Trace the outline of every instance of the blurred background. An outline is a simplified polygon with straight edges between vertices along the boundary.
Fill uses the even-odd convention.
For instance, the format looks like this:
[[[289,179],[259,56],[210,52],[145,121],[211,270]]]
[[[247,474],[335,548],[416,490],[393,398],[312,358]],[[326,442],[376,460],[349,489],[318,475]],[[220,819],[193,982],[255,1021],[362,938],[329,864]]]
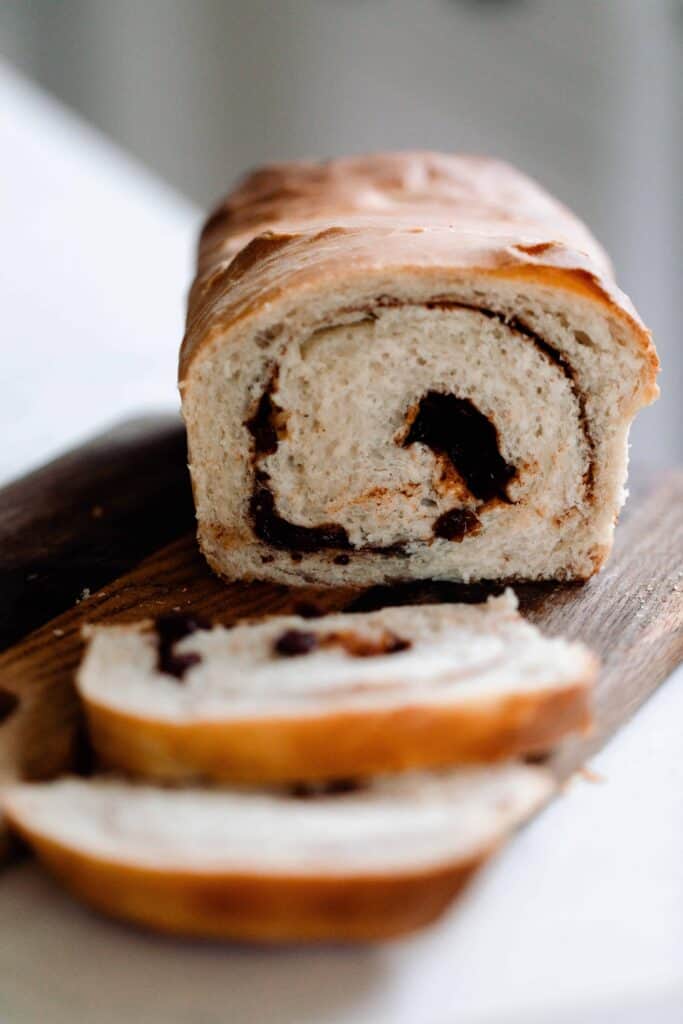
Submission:
[[[0,0],[0,350],[2,354],[0,485],[132,412],[177,408],[176,363],[197,235],[204,211],[248,168],[263,161],[410,147],[479,152],[506,158],[540,181],[587,222],[612,255],[619,281],[652,329],[663,364],[661,399],[638,417],[632,433],[633,464],[654,469],[683,461],[682,194],[683,0]],[[368,1021],[377,1021],[388,999],[393,1020],[416,1021],[451,1009],[455,992],[468,1019],[591,1024],[681,1024],[680,801],[683,779],[673,683],[615,743],[594,781],[564,798],[580,804],[550,808],[538,832],[526,831],[452,931],[434,931],[388,949],[322,950],[303,964],[285,951],[263,957],[152,943],[144,936],[93,933],[94,921],[53,902],[47,888],[1,886],[0,922],[9,921],[0,962],[0,1019],[7,1004],[28,1006],[24,1020],[119,1019],[140,1020],[139,993],[152,993],[166,1024],[189,1017],[195,997],[203,1003],[202,1023],[219,1019],[228,1004],[245,1021],[263,991],[278,1022],[368,1008]]]
[[[679,460],[683,454],[683,422],[680,409],[683,380],[683,349],[679,341],[682,250],[681,171],[683,2],[677,0],[143,0],[2,0],[0,7],[0,55],[108,135],[200,208],[212,203],[242,171],[261,161],[391,148],[424,147],[495,154],[513,162],[538,179],[583,217],[612,254],[621,286],[629,293],[654,333],[664,366],[661,401],[642,415],[633,433],[634,459],[657,464]]]

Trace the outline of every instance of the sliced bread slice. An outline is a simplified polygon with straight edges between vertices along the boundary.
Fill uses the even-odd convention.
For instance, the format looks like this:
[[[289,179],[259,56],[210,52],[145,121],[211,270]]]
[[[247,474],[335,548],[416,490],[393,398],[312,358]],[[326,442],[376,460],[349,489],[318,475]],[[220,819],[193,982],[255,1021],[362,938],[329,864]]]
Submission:
[[[544,636],[518,614],[511,591],[482,605],[402,606],[369,613],[339,613],[311,620],[288,615],[228,629],[218,626],[201,628],[196,621],[179,618],[132,626],[94,628],[76,683],[85,704],[92,742],[102,765],[155,781],[206,779],[266,783],[362,776],[389,771],[494,761],[546,750],[568,732],[588,728],[590,695],[597,661],[583,646]]]
[[[464,769],[457,772],[387,776],[359,789],[316,795],[232,790],[160,789],[112,780],[69,779],[11,788],[2,800],[8,820],[33,847],[47,868],[77,897],[106,914],[161,931],[203,937],[222,937],[261,942],[328,940],[343,941],[387,938],[429,923],[444,910],[472,873],[514,828],[550,796],[554,785],[543,769],[515,764],[488,769]]]

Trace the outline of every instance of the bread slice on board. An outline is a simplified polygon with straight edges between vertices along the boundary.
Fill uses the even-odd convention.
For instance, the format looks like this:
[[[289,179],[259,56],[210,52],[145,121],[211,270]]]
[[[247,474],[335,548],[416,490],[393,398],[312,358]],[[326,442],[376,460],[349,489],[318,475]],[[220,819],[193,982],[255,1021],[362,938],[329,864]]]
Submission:
[[[329,940],[368,940],[392,937],[429,923],[445,909],[469,877],[510,832],[550,796],[554,784],[541,768],[512,764],[489,769],[465,769],[450,773],[398,775],[375,780],[362,789],[317,795],[214,789],[164,789],[107,780],[70,779],[12,788],[4,795],[4,810],[11,824],[33,847],[45,866],[77,897],[106,914],[161,931],[191,936],[220,937],[262,942]]]
[[[515,596],[509,592],[482,605],[394,607],[371,613],[343,613],[312,619],[286,615],[229,629],[219,626],[200,628],[194,620],[166,618],[155,624],[94,628],[76,684],[84,701],[93,745],[102,765],[147,779],[187,781],[205,779],[266,783],[362,776],[389,771],[496,761],[548,749],[569,731],[586,730],[590,721],[590,697],[597,661],[583,646],[544,636],[517,613]]]

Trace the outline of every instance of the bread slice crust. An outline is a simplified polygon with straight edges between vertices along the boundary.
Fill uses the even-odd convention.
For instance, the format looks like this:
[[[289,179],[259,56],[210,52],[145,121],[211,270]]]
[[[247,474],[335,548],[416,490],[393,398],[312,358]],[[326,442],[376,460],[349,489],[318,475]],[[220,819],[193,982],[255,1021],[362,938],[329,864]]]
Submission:
[[[588,732],[591,725],[591,673],[573,685],[559,689],[552,687],[483,704],[454,707],[412,704],[398,708],[313,714],[300,718],[286,717],[178,723],[128,714],[88,698],[85,705],[89,734],[101,765],[109,769],[150,780],[184,782],[204,779],[251,784],[269,784],[363,776],[425,768],[504,761],[521,755],[544,753],[570,732]]]
[[[357,777],[463,764],[493,763],[548,750],[569,733],[590,730],[592,692],[599,662],[584,646],[544,636],[518,614],[515,595],[510,591],[479,605],[422,605],[395,607],[367,613],[339,613],[308,619],[289,614],[227,628],[190,625],[193,631],[165,649],[161,636],[185,628],[183,616],[129,626],[86,628],[89,644],[77,678],[93,747],[103,767],[143,779],[178,782],[206,780],[258,785]],[[168,656],[178,657],[179,679],[172,676]]]
[[[398,936],[432,922],[461,890],[473,873],[530,814],[550,798],[556,785],[543,768],[511,764],[497,768],[379,778],[360,788],[345,787],[318,792],[253,792],[247,789],[177,790],[134,785],[114,779],[68,779],[10,787],[2,796],[2,809],[14,831],[32,847],[45,867],[74,895],[101,913],[159,932],[204,938],[223,938],[250,942],[371,941]]]
[[[148,930],[173,935],[207,939],[224,939],[267,944],[327,941],[339,943],[393,939],[433,923],[456,898],[477,869],[495,852],[495,847],[487,848],[459,863],[422,871],[391,874],[306,877],[279,875],[267,876],[232,873],[202,875],[184,870],[156,870],[98,858],[53,841],[13,818],[10,804],[7,815],[19,835],[30,844],[45,867],[72,895],[106,916],[127,921]]]

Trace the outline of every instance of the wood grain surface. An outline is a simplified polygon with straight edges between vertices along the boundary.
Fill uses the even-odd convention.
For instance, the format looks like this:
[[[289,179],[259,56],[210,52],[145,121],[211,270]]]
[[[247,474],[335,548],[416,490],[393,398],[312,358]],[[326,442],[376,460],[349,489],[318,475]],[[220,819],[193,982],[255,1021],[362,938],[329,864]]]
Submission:
[[[293,590],[268,584],[224,583],[213,577],[197,550],[193,533],[187,533],[145,558],[135,569],[104,585],[0,654],[0,785],[18,778],[40,779],[83,767],[88,760],[72,676],[82,653],[80,630],[86,622],[125,622],[178,610],[191,610],[229,625],[240,618],[294,610],[300,602],[313,601],[323,609],[359,609],[406,602],[479,600],[496,587],[418,584],[363,591],[304,588]],[[549,762],[561,780],[577,769],[628,718],[683,658],[683,472],[675,472],[656,482],[629,503],[628,512],[618,529],[615,548],[604,571],[585,585],[525,585],[516,587],[523,611],[546,631],[581,639],[599,653],[604,662],[596,695],[596,727],[591,737],[567,740],[552,756]],[[169,508],[169,519],[182,523],[186,510],[178,515]]]
[[[126,420],[85,444],[0,490],[0,651],[75,603],[85,588],[92,590],[128,571],[149,553],[193,527],[194,516],[186,464],[184,427],[178,415],[155,415]]]

